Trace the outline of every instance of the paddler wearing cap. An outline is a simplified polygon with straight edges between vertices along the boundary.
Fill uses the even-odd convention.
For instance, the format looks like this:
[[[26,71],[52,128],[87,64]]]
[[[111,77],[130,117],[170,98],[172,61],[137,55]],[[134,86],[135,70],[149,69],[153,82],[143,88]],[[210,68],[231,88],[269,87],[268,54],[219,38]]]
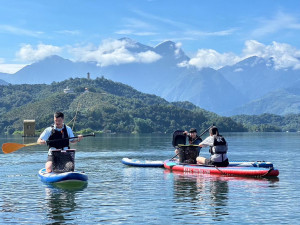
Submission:
[[[197,135],[197,131],[196,128],[191,128],[189,132],[188,131],[184,131],[184,133],[182,133],[188,137],[189,144],[192,145],[199,145],[202,141],[201,137]],[[198,156],[200,153],[201,147],[199,147],[197,148],[198,154],[197,152]]]
[[[189,132],[187,131],[185,131],[182,133],[188,137],[189,144],[194,145],[199,145],[202,141],[202,140],[197,134],[197,130],[195,128],[191,128]]]
[[[191,128],[189,132],[188,131],[184,131],[183,134],[184,135],[188,137],[189,144],[192,145],[199,145],[202,141],[201,137],[197,135],[197,130],[195,128]],[[202,147],[198,147],[197,150],[197,155],[199,155],[201,148]],[[179,151],[176,147],[175,151],[176,157],[179,153]]]

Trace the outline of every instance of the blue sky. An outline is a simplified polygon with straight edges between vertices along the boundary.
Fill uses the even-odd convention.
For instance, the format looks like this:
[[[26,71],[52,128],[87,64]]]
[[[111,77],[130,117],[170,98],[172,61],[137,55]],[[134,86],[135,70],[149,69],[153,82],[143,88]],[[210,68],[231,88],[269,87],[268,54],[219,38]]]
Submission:
[[[279,68],[291,66],[300,70],[300,0],[253,0],[249,1],[235,0],[111,0],[53,0],[49,1],[41,0],[0,0],[0,72],[14,73],[23,66],[35,62],[53,54],[76,61],[97,60],[100,66],[109,65],[110,60],[115,62],[130,55],[126,50],[126,43],[116,41],[120,38],[127,37],[146,45],[154,47],[165,40],[175,41],[191,59],[187,64],[201,68],[207,66],[217,69],[225,65],[229,65],[252,55],[257,55],[263,57],[274,57]],[[155,60],[160,58],[155,55],[146,53]],[[105,52],[114,53],[106,56]]]

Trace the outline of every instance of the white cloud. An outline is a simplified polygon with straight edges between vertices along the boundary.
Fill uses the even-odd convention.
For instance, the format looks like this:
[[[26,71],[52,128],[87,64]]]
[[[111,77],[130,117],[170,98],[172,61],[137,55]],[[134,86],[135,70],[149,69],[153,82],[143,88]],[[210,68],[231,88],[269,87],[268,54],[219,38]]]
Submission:
[[[21,69],[25,66],[27,65],[24,64],[0,64],[0,72],[5,73],[13,74],[15,73]]]
[[[125,35],[129,35],[134,33],[134,31],[129,29],[122,29],[124,30],[119,30],[115,32],[116,34]]]
[[[280,69],[287,68],[300,69],[300,50],[297,49],[289,44],[274,42],[270,45],[265,45],[257,41],[253,40],[249,40],[245,42],[245,47],[242,52],[242,55],[238,55],[231,53],[220,53],[212,49],[199,49],[195,57],[191,58],[188,62],[183,62],[178,66],[194,66],[199,69],[206,67],[210,67],[216,69],[229,65],[232,65],[244,59],[252,56],[256,56],[268,59],[272,57],[274,62],[275,69]]]
[[[210,67],[216,69],[218,69],[226,65],[232,65],[238,62],[241,58],[232,53],[224,53],[222,54],[212,49],[199,49],[195,57],[190,59],[188,63],[188,64],[196,67],[199,69],[206,67]]]
[[[181,56],[180,55],[182,44],[181,42],[177,42],[175,45],[176,49],[175,50],[175,56],[177,57]]]
[[[125,27],[127,27],[131,29],[154,29],[153,25],[150,24],[146,22],[139,19],[131,18],[126,18],[124,19],[125,25]]]
[[[262,53],[266,47],[265,45],[255,40],[249,40],[245,42],[245,48],[243,49],[243,53],[247,58],[247,56],[251,57],[249,56],[260,55],[261,57]]]
[[[78,61],[96,61],[99,66],[103,66],[116,65],[138,62],[143,63],[150,63],[158,60],[162,57],[156,53],[152,51],[138,52],[132,52],[127,49],[129,48],[133,48],[137,47],[135,43],[127,40],[105,40],[102,44],[97,47],[91,46],[91,45],[83,47],[71,48],[70,51],[74,54]]]
[[[180,22],[176,21],[160,16],[158,16],[144,12],[140,10],[135,10],[132,12],[134,12],[138,15],[151,21],[158,21],[162,23],[167,24],[169,26],[173,26],[179,28],[188,26],[187,25],[187,24]]]
[[[237,29],[233,28],[232,29],[217,31],[209,32],[205,31],[193,30],[188,30],[184,32],[185,35],[191,37],[195,38],[211,36],[228,36],[233,34],[236,30]]]
[[[37,37],[44,33],[39,31],[34,31],[26,29],[20,28],[14,26],[8,25],[2,25],[4,24],[0,25],[0,31],[13,34],[18,35],[22,35],[20,36],[24,35],[26,36]]]
[[[242,72],[244,70],[242,68],[238,68],[233,71],[235,72]]]
[[[61,31],[57,31],[57,33],[65,35],[79,35],[82,33],[78,30],[59,30]]]
[[[3,73],[7,73],[12,74],[18,71],[24,67],[25,66],[27,65],[21,64],[9,64],[5,62],[5,59],[1,58],[0,59],[0,72]]]
[[[125,26],[124,24],[125,29],[122,29],[115,32],[116,34],[125,35],[147,36],[150,36],[157,35],[157,33],[152,31],[153,30],[155,30],[155,27],[152,25],[144,21],[138,19],[130,18],[125,18],[124,20],[125,24]]]
[[[73,47],[74,46],[64,47],[60,47],[41,44],[35,47],[28,44],[21,47],[17,54],[18,59],[27,63],[37,61],[51,55],[60,53],[64,50],[68,49],[74,60],[83,62],[94,61],[98,63],[98,65],[103,67],[113,65],[117,65],[131,63],[151,63],[160,59],[161,55],[149,50],[143,52],[135,51],[138,46],[137,43],[129,39],[117,40],[108,39],[103,41],[99,46],[90,45]],[[199,49],[194,57],[177,65],[181,67],[186,67],[193,66],[199,69],[206,67],[210,67],[216,69],[229,65],[232,65],[246,58],[253,56],[261,57],[266,59],[273,58],[275,69],[291,68],[296,69],[300,69],[300,50],[288,44],[283,43],[273,42],[269,45],[266,45],[255,40],[249,40],[245,42],[245,46],[240,56],[230,52],[220,53],[213,49]],[[177,56],[180,52],[182,44],[180,42],[176,44],[176,49],[174,53]],[[0,62],[4,67],[4,60],[0,58]],[[9,64],[5,64],[7,68]],[[8,69],[11,71],[15,69]]]
[[[155,61],[156,61],[162,57],[156,53],[152,51],[147,51],[145,52],[138,53],[136,58],[137,62],[146,63],[151,63]]]
[[[60,53],[62,49],[59,47],[51,45],[40,44],[36,47],[38,48],[31,47],[33,46],[29,44],[25,44],[27,45],[22,46],[20,50],[16,53],[17,59],[26,62],[32,62],[41,60],[49,56]]]
[[[267,46],[254,40],[250,40],[245,42],[245,49],[243,50],[244,58],[252,56],[256,56],[261,57],[267,59],[271,57],[273,58],[275,64],[275,68],[278,69],[286,68],[291,67],[295,69],[299,69],[300,65],[300,50],[299,50],[292,46],[288,44],[275,42],[272,42],[272,44]]]
[[[265,35],[272,34],[285,30],[300,30],[300,23],[297,17],[282,12],[278,12],[272,19],[268,19],[260,20],[259,23],[259,27],[252,32],[253,37],[260,37]]]
[[[179,41],[188,40],[197,40],[203,37],[213,37],[228,36],[233,34],[238,28],[230,28],[225,30],[209,31],[203,31],[198,28],[194,28],[192,24],[174,20],[175,19],[170,19],[161,15],[158,16],[153,14],[147,13],[143,11],[139,10],[132,10],[139,18],[123,18],[124,23],[123,25],[124,29],[120,29],[114,33],[124,35],[149,36],[160,35],[162,29],[165,37],[169,40],[181,40]]]
[[[157,34],[158,33],[146,31],[142,32],[144,31],[139,32],[132,30],[120,30],[115,32],[116,34],[125,35],[129,35],[144,36],[152,36]]]

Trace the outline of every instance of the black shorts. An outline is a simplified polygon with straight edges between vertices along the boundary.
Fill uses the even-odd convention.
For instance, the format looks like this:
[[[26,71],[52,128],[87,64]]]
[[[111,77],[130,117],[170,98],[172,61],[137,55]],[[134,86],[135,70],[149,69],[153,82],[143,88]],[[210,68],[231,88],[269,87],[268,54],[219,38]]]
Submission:
[[[225,161],[221,162],[215,162],[209,159],[205,159],[205,165],[208,166],[212,166],[223,167],[227,167],[229,164],[229,162],[227,158]]]

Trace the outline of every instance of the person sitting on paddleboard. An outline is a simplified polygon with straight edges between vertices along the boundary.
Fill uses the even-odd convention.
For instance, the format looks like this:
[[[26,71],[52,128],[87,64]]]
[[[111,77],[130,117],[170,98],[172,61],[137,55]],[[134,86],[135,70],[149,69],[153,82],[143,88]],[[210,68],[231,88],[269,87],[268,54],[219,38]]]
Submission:
[[[209,130],[210,136],[208,137],[199,144],[200,147],[205,147],[209,146],[210,148],[210,152],[211,156],[209,160],[204,157],[197,157],[196,162],[197,160],[197,164],[206,165],[210,166],[211,165],[221,167],[226,167],[230,164],[229,163],[227,155],[228,146],[226,141],[225,138],[220,135],[217,127],[214,126]]]
[[[52,150],[58,149],[67,150],[65,149],[70,149],[69,144],[69,142],[74,143],[79,142],[83,139],[83,135],[79,135],[78,134],[77,139],[66,139],[70,137],[74,137],[74,135],[72,129],[64,124],[64,114],[61,112],[56,112],[54,115],[54,125],[51,126],[45,129],[40,136],[37,141],[40,144],[48,144],[49,148],[47,161],[45,166],[48,173],[52,172],[52,163],[53,159],[52,154]],[[50,141],[53,140],[57,140],[59,139],[63,139],[60,141]]]
[[[185,131],[182,133],[188,137],[189,144],[192,145],[198,145],[202,140],[197,134],[197,130],[195,128],[191,128],[189,132],[187,131]],[[175,149],[175,154],[178,154],[179,153],[178,149]],[[199,146],[198,151],[198,156],[201,148]]]
[[[191,128],[189,132],[185,131],[184,130],[183,134],[187,135],[189,143],[189,144],[194,145],[198,145],[202,140],[197,134],[197,130],[195,128]]]

